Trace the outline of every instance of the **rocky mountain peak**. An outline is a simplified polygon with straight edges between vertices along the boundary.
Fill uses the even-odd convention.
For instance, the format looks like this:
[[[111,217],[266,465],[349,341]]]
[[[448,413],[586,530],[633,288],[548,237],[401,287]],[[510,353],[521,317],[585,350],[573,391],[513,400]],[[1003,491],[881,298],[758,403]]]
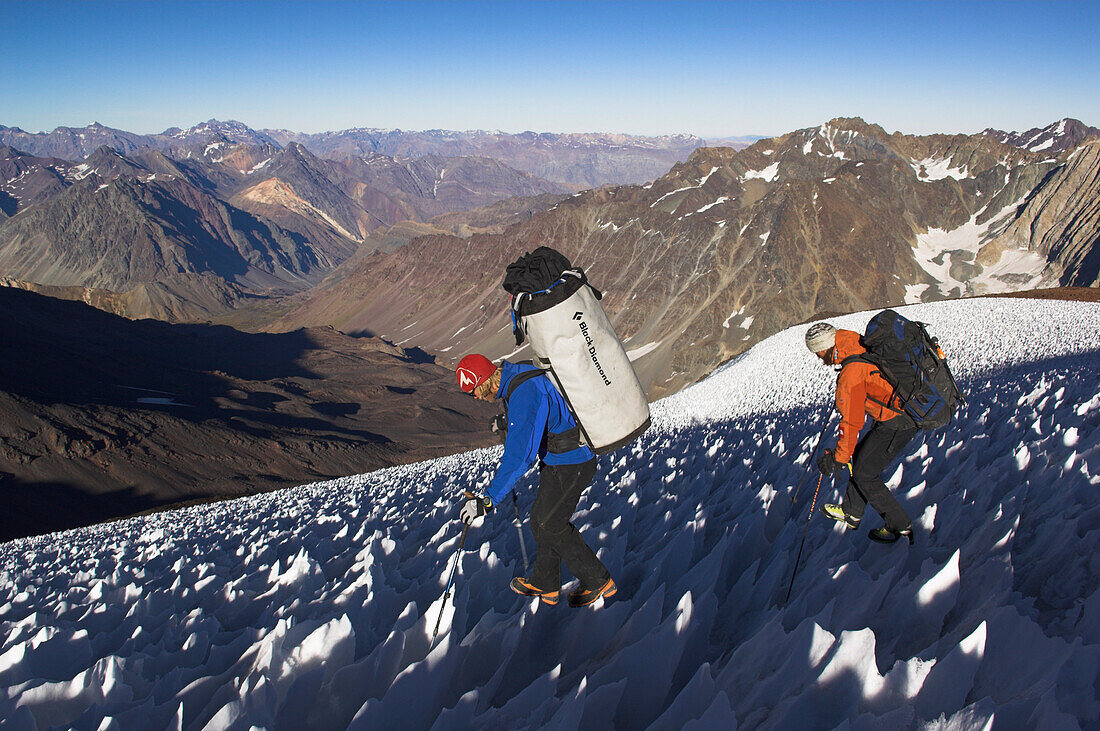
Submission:
[[[85,159],[86,163],[124,159],[124,156],[112,147],[108,145],[100,145],[92,154]]]
[[[1065,118],[1041,128],[1034,128],[1025,132],[1006,132],[990,128],[984,130],[981,134],[1006,144],[1033,152],[1043,152],[1058,153],[1073,149],[1088,140],[1100,138],[1100,129],[1088,126],[1076,119]]]
[[[236,120],[222,121],[213,118],[185,130],[172,128],[155,137],[153,142],[163,144],[162,140],[167,140],[169,145],[174,144],[194,144],[204,142],[216,136],[223,138],[228,142],[260,146],[274,143],[270,136],[259,132]]]
[[[850,131],[873,137],[880,140],[886,140],[889,136],[887,132],[879,125],[866,122],[862,117],[837,117],[826,123],[826,126],[830,126],[839,130]]]

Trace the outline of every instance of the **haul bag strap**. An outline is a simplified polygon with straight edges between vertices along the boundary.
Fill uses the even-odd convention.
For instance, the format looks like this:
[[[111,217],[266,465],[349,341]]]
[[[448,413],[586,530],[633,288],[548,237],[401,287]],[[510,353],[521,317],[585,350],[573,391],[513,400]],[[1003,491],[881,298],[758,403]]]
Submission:
[[[546,443],[548,452],[559,454],[570,452],[577,449],[581,446],[581,430],[578,424],[562,433],[548,433]],[[503,398],[506,412],[509,398],[519,385],[538,376],[546,375],[546,371],[539,369],[534,369],[520,372],[510,380]]]
[[[531,379],[539,376],[544,375],[545,371],[536,368],[531,370],[524,371],[512,377],[503,396],[506,410],[509,398],[518,386]]]
[[[853,362],[864,362],[872,365],[878,367],[877,363],[861,354],[855,354],[844,359],[840,362],[842,367]],[[868,395],[867,399],[898,415],[905,415],[904,408],[898,408],[873,397]],[[897,396],[897,387],[885,378],[885,374],[880,370],[872,371],[872,375],[877,373],[892,386],[892,392],[888,402],[893,402]],[[899,406],[903,406],[898,398]]]

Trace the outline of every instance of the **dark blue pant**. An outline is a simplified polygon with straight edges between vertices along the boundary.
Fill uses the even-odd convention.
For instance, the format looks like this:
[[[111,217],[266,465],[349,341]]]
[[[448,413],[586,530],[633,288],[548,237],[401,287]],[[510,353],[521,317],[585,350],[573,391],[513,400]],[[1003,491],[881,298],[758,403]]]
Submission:
[[[610,573],[587,544],[577,529],[570,521],[584,489],[589,485],[596,472],[596,458],[588,462],[574,465],[542,465],[538,490],[530,514],[530,524],[537,546],[535,561],[528,581],[542,590],[557,590],[561,584],[561,565],[563,561],[570,573],[580,581],[584,589],[600,587],[610,577]]]
[[[883,517],[887,529],[898,531],[910,527],[911,521],[904,509],[889,490],[881,476],[887,467],[916,434],[918,430],[910,421],[901,425],[901,416],[885,422],[876,422],[858,443],[852,460],[852,473],[845,496],[843,508],[846,514],[855,518],[861,518],[868,503]],[[899,425],[894,425],[893,421],[899,421]]]

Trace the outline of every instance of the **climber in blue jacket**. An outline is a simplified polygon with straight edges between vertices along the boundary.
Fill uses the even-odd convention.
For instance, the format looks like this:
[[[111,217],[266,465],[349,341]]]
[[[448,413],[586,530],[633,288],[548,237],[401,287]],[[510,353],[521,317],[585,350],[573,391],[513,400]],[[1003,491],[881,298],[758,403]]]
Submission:
[[[579,426],[564,399],[542,370],[534,366],[503,361],[499,368],[481,354],[470,354],[460,361],[456,373],[460,388],[480,400],[502,399],[508,420],[503,457],[495,476],[484,493],[468,493],[459,516],[467,525],[487,514],[508,495],[530,467],[539,460],[539,485],[530,516],[531,529],[537,545],[535,561],[529,577],[516,577],[510,582],[511,589],[521,595],[535,597],[548,604],[556,604],[560,598],[562,561],[580,583],[579,588],[570,593],[568,603],[574,607],[587,606],[601,597],[611,597],[617,590],[606,568],[570,521],[581,495],[596,474],[596,456],[581,440]]]

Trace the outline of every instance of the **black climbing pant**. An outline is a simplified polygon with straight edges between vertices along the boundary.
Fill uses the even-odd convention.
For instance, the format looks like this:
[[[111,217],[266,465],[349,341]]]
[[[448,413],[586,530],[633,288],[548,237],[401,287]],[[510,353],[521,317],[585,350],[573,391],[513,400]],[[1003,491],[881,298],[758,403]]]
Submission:
[[[902,417],[896,417],[888,421],[875,423],[859,442],[853,456],[851,476],[844,501],[843,512],[854,518],[861,518],[868,503],[883,517],[886,528],[895,532],[910,527],[911,521],[904,509],[888,488],[882,478],[882,474],[893,460],[916,434],[918,430],[911,421]]]
[[[532,585],[544,590],[559,589],[561,582],[561,565],[563,561],[570,573],[580,581],[583,588],[599,587],[610,577],[610,573],[587,544],[575,526],[570,522],[581,495],[596,474],[596,458],[585,463],[573,465],[543,465],[540,470],[539,486],[530,514],[530,524],[537,546],[535,561],[529,580]]]

